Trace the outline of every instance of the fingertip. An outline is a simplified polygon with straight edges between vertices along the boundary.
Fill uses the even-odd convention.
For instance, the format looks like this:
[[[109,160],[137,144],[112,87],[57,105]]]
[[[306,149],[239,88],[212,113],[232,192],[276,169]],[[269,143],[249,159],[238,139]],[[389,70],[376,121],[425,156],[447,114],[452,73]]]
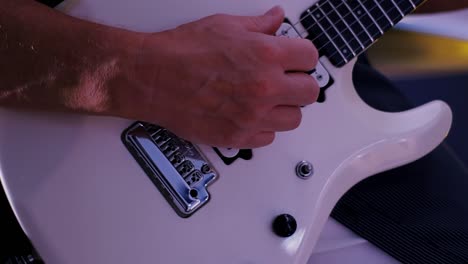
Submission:
[[[305,106],[310,105],[316,102],[317,102],[320,92],[320,88],[318,83],[316,79],[312,76],[310,74],[306,74],[307,76],[307,88],[306,86],[307,92],[302,96],[306,98],[306,100],[302,106]]]
[[[320,87],[316,79],[312,77],[314,85],[311,87],[313,87],[312,91],[313,90],[311,98],[312,99],[312,103],[315,103],[318,99],[320,92]]]
[[[284,10],[281,6],[277,5],[267,11],[264,15],[267,16],[271,16],[276,17],[280,16],[284,17]]]
[[[259,16],[247,17],[246,24],[246,28],[251,31],[256,32],[262,33],[270,35],[274,35],[280,26],[284,19],[284,13],[283,9],[279,6],[275,6],[262,15]]]
[[[315,90],[315,92],[312,97],[313,98],[313,102],[316,103],[319,97],[320,93],[320,89],[318,86]]]
[[[266,22],[265,28],[261,30],[263,32],[270,35],[275,35],[276,32],[284,20],[284,11],[282,7],[278,5],[274,7],[267,11],[263,17]]]

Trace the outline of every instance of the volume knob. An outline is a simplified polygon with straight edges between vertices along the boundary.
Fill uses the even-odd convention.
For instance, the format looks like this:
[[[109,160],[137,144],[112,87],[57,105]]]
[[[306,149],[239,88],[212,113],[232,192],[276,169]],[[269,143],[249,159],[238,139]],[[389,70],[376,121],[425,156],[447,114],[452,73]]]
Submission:
[[[297,223],[294,217],[288,214],[281,214],[276,217],[273,222],[272,228],[274,233],[279,236],[282,237],[288,237],[292,236],[295,232],[297,228]]]

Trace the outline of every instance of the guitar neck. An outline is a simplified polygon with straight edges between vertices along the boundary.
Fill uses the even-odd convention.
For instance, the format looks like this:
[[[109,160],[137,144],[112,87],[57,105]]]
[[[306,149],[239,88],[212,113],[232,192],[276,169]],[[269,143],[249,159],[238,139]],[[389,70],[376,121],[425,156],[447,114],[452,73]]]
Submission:
[[[307,10],[302,13],[300,22],[308,34],[307,38],[311,40],[319,50],[320,54],[326,56],[335,66],[340,67],[344,65],[352,59],[362,53],[405,16],[415,10],[425,0],[323,0],[318,2]]]

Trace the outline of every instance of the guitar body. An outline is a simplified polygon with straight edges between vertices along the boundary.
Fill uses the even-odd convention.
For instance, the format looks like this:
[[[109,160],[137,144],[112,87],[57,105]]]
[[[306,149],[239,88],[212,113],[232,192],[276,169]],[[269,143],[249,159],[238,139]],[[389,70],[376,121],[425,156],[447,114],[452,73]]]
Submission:
[[[115,118],[65,114],[17,111],[0,109],[0,176],[8,197],[23,228],[47,263],[280,263],[306,263],[320,234],[321,229],[338,199],[356,183],[374,174],[414,161],[431,151],[444,139],[451,125],[451,111],[445,103],[436,101],[405,112],[395,113],[380,112],[366,105],[356,93],[352,84],[353,61],[340,68],[336,68],[324,56],[320,60],[335,82],[327,90],[327,101],[303,108],[303,122],[297,130],[278,134],[274,143],[266,147],[252,150],[252,157],[248,160],[240,158],[227,165],[210,146],[197,146],[217,174],[217,179],[207,187],[210,197],[206,204],[187,218],[179,216],[122,142],[122,134],[134,121]],[[273,0],[233,0],[165,1],[141,0],[136,1],[118,0],[107,1],[78,0],[65,2],[59,9],[72,15],[110,25],[148,32],[166,29],[215,13],[250,15],[261,14],[274,5],[282,4],[290,21],[298,21],[300,14],[316,1],[304,0],[285,1]],[[289,238],[280,237],[271,230],[274,217],[285,213],[293,216],[297,223],[297,229]],[[306,180],[296,176],[296,164],[305,160],[314,166],[314,174]]]

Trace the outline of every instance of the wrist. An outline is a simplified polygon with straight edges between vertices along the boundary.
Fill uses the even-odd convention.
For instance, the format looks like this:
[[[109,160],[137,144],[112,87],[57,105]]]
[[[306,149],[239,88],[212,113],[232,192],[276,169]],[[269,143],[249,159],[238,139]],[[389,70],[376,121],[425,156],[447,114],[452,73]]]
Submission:
[[[109,83],[108,88],[111,103],[108,114],[125,118],[142,120],[154,122],[163,122],[160,109],[153,109],[161,104],[155,102],[158,98],[158,87],[162,87],[161,79],[159,75],[164,64],[171,60],[168,57],[168,49],[174,48],[169,44],[171,36],[170,32],[162,32],[158,33],[136,33],[129,36],[129,40],[119,56],[119,70],[117,75]]]
[[[126,93],[124,97],[122,91],[130,90],[132,86],[130,74],[133,68],[133,60],[138,54],[142,37],[142,33],[135,32],[99,25],[93,25],[90,27],[86,27],[80,32],[79,36],[80,42],[72,44],[69,49],[74,50],[70,53],[72,58],[67,62],[69,69],[64,77],[68,77],[70,83],[74,83],[74,85],[61,85],[57,86],[57,92],[60,96],[59,102],[61,103],[65,111],[86,113],[96,115],[104,115],[124,117],[128,117],[129,101],[135,101],[132,97],[132,93]]]
[[[138,60],[141,55],[141,47],[146,34],[142,33],[125,31],[127,32],[120,32],[112,37],[114,40],[114,49],[111,54],[103,63],[103,70],[101,76],[104,83],[104,91],[107,99],[106,108],[99,114],[122,117],[136,120],[137,116],[135,106],[137,106],[144,98],[140,81],[138,78],[137,67]],[[106,71],[106,65],[108,68]]]

